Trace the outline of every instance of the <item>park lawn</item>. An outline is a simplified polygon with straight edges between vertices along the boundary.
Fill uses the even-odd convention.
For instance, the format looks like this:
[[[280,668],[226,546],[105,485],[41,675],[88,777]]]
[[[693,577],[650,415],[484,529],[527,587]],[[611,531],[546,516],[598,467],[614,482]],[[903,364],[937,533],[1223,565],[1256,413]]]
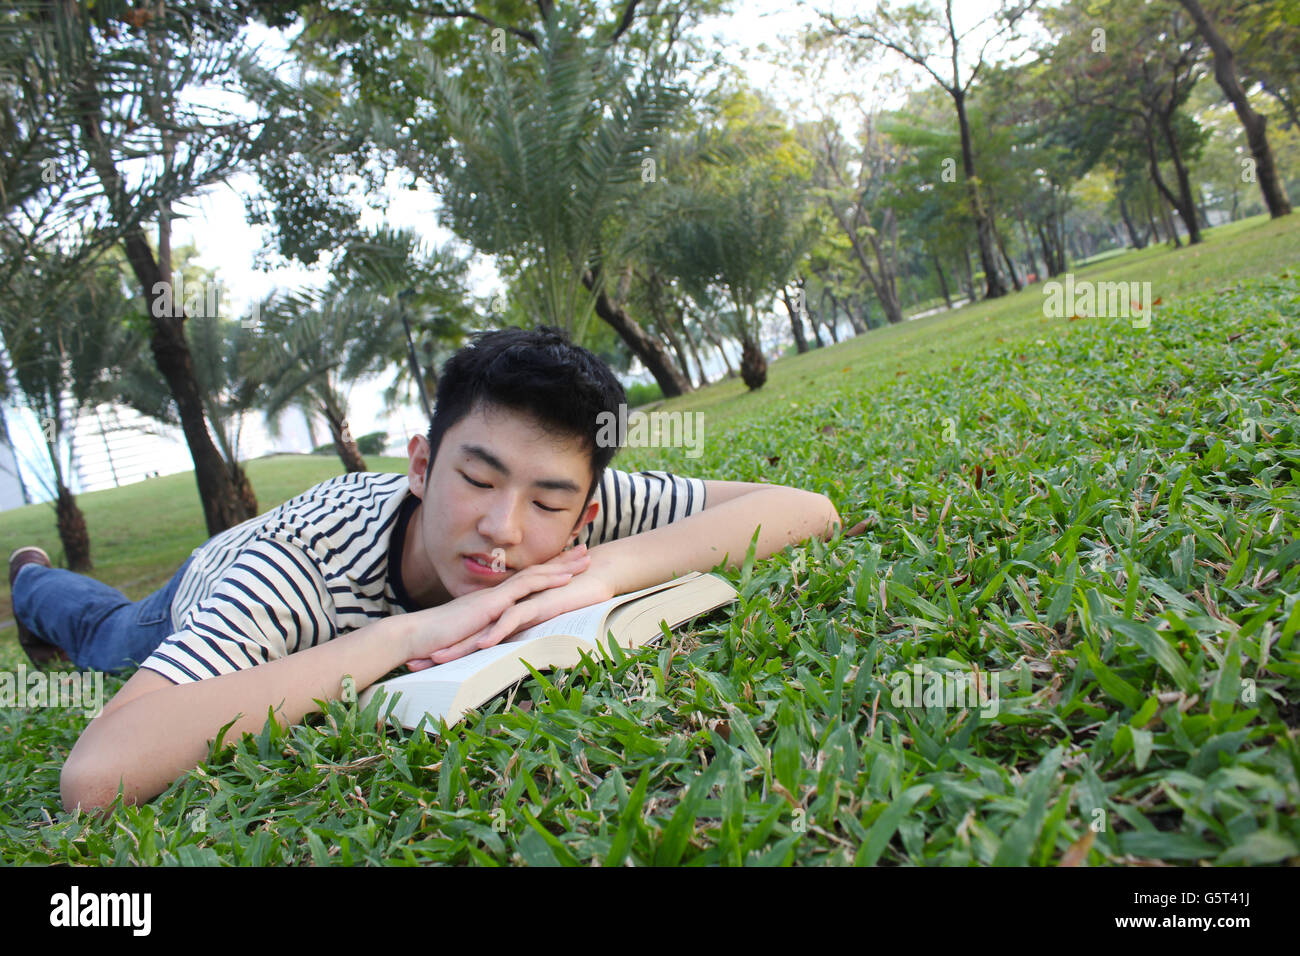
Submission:
[[[116,808],[107,822],[60,812],[57,771],[87,718],[58,708],[0,711],[0,855],[9,862],[113,863],[950,864],[1280,863],[1299,858],[1300,587],[1300,276],[1289,270],[1297,226],[1257,222],[1214,233],[1201,256],[1152,249],[1107,261],[1082,278],[1151,280],[1162,303],[1147,329],[1118,319],[1082,318],[1041,329],[1033,292],[911,323],[778,364],[762,393],[714,400],[731,382],[668,405],[706,412],[703,455],[685,461],[680,450],[629,449],[616,461],[621,468],[662,467],[710,477],[777,481],[826,492],[862,535],[801,547],[730,573],[742,600],[678,632],[662,645],[523,683],[509,712],[499,698],[440,737],[376,727],[378,711],[335,702],[304,724],[223,742],[204,766],[143,807]],[[977,667],[985,700],[952,699]]]
[[[844,340],[837,345],[787,357],[770,365],[768,383],[752,395],[739,379],[726,380],[691,394],[654,405],[656,409],[705,412],[705,428],[715,427],[732,418],[782,414],[789,404],[817,403],[828,389],[871,387],[899,377],[938,374],[955,361],[980,349],[1028,338],[1059,335],[1065,321],[1044,316],[1043,281],[996,300],[980,301],[950,312],[942,312]],[[1072,271],[1076,279],[1097,282],[1151,282],[1152,297],[1167,305],[1190,293],[1230,287],[1242,278],[1272,274],[1286,265],[1300,263],[1300,221],[1293,216],[1276,221],[1260,216],[1206,230],[1204,243],[1175,250],[1165,244],[1125,253]]]

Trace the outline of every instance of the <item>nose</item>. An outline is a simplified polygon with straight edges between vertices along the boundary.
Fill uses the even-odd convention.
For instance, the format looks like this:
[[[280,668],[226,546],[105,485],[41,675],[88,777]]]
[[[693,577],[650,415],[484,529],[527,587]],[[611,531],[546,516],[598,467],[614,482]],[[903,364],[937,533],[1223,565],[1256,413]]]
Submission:
[[[499,494],[495,495],[489,508],[480,518],[477,530],[483,538],[495,547],[508,548],[519,544],[522,539],[522,523],[520,510],[526,503],[522,495],[503,489]]]

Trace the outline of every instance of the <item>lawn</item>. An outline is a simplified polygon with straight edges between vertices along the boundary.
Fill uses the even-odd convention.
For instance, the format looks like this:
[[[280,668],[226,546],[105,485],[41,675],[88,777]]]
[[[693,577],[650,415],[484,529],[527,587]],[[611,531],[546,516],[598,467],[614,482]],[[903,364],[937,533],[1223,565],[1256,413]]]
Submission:
[[[86,718],[57,708],[0,711],[0,853],[7,862],[114,863],[944,864],[1280,863],[1299,857],[1300,687],[1300,299],[1300,217],[1279,224],[1256,220],[1210,231],[1203,247],[1128,253],[1080,270],[1075,279],[1150,281],[1160,302],[1148,328],[1123,319],[1043,317],[1041,288],[913,322],[773,364],[769,385],[753,396],[731,381],[661,406],[704,413],[704,454],[629,449],[615,463],[723,478],[778,481],[826,492],[861,534],[788,552],[729,574],[742,600],[642,652],[524,682],[508,712],[499,698],[441,737],[376,726],[377,710],[335,703],[305,724],[223,742],[206,763],[143,808],[116,808],[105,822],[60,811],[57,773]],[[99,574],[144,592],[204,538],[191,477],[178,476],[84,498]],[[337,471],[329,459],[281,458],[250,464],[252,480],[268,506]],[[35,508],[0,515],[4,544],[53,541],[51,510]],[[977,672],[983,698],[961,698]]]

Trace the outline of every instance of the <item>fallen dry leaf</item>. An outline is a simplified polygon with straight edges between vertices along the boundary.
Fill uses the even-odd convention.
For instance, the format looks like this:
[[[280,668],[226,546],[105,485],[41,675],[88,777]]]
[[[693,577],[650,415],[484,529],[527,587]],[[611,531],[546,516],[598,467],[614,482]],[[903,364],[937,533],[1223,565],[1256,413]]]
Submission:
[[[1094,831],[1089,828],[1066,852],[1058,865],[1062,867],[1077,867],[1083,864],[1086,860],[1096,835]]]

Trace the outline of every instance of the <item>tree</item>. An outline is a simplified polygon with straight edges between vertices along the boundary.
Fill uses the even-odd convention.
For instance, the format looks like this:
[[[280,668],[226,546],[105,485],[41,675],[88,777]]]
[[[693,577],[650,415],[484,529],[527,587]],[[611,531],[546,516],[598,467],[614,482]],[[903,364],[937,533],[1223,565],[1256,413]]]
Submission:
[[[75,425],[81,414],[110,398],[116,369],[131,364],[142,348],[144,340],[129,329],[126,318],[132,307],[122,271],[110,260],[83,274],[81,283],[69,289],[64,300],[51,308],[46,289],[46,274],[61,275],[69,267],[56,250],[41,250],[22,272],[11,277],[10,296],[0,298],[0,340],[4,344],[0,364],[8,391],[14,391],[39,422],[50,470],[49,490],[54,500],[57,527],[69,569],[86,572],[93,567],[87,525],[70,487],[69,470],[74,459]]]
[[[820,13],[829,24],[833,35],[892,51],[927,72],[951,98],[960,134],[962,167],[986,282],[986,298],[1000,297],[1008,291],[1000,268],[992,214],[985,204],[978,175],[967,105],[972,86],[986,65],[986,55],[992,43],[1007,38],[1034,4],[1035,0],[1013,3],[1004,0],[993,16],[960,33],[954,21],[953,0],[944,0],[942,10],[928,3],[915,3],[892,8],[886,0],[882,0],[870,16],[857,16],[842,26],[831,13]],[[991,22],[1000,24],[985,37],[963,81],[961,43],[980,27],[989,32]]]
[[[652,257],[679,279],[698,301],[709,301],[709,286],[716,284],[731,302],[730,331],[741,344],[740,376],[752,391],[766,382],[767,364],[760,345],[759,319],[791,277],[797,263],[812,245],[812,220],[808,214],[808,199],[796,181],[764,175],[762,171],[751,169],[737,175],[725,189],[718,183],[685,194],[683,207],[663,233]]]
[[[188,311],[163,307],[171,292],[171,204],[225,178],[238,165],[253,123],[231,115],[222,116],[186,90],[228,82],[249,59],[235,37],[252,10],[243,4],[215,5],[200,4],[135,7],[54,0],[21,9],[4,23],[3,59],[18,88],[59,91],[32,99],[37,108],[24,112],[20,178],[31,188],[30,158],[38,158],[56,173],[57,188],[5,199],[7,218],[61,223],[60,240],[67,251],[88,248],[77,215],[90,209],[122,246],[149,311],[152,355],[173,396],[181,426],[195,464],[195,478],[211,535],[251,517],[206,426],[202,396],[184,332]],[[50,279],[55,288],[74,282],[85,258],[67,258],[68,270]],[[29,211],[53,200],[59,204],[57,214],[34,214]],[[157,222],[157,244],[146,238],[145,223]]]
[[[429,61],[430,93],[457,145],[437,168],[450,225],[479,251],[506,259],[523,280],[520,284],[538,321],[564,328],[581,342],[593,312],[616,328],[670,396],[689,387],[663,348],[610,304],[606,282],[611,264],[620,262],[637,238],[617,226],[642,190],[656,143],[685,101],[685,91],[668,80],[663,61],[641,66],[583,38],[573,20],[549,15],[534,58],[511,68],[504,58],[489,58],[487,87],[476,100],[469,82],[451,77],[443,65]]]
[[[1137,6],[1119,0],[1073,1],[1044,13],[1053,34],[1060,39],[1047,54],[1045,76],[1053,79],[1063,108],[1082,108],[1102,115],[1124,148],[1140,150],[1153,183],[1178,214],[1192,244],[1200,241],[1200,228],[1188,168],[1204,141],[1204,133],[1183,108],[1203,72],[1201,39],[1192,20],[1171,0],[1158,0]],[[1160,167],[1166,159],[1174,169],[1174,185],[1171,189]],[[1092,26],[1100,19],[1108,28]]]
[[[468,259],[451,245],[430,248],[413,230],[381,228],[355,235],[346,241],[333,267],[333,295],[358,299],[352,308],[358,318],[349,347],[354,354],[366,356],[365,371],[397,370],[384,396],[391,407],[405,387],[408,394],[412,387],[431,397],[437,389],[439,359],[460,347],[470,330],[482,320],[468,288]],[[417,341],[418,378],[411,364],[411,349]],[[407,342],[406,326],[411,328],[412,340]]]
[[[272,297],[260,305],[262,320],[251,368],[252,377],[262,383],[256,402],[272,420],[291,405],[301,407],[303,399],[326,420],[334,447],[347,472],[362,472],[368,470],[349,426],[346,382],[352,381],[373,359],[372,355],[361,355],[356,348],[355,325],[365,316],[362,298],[314,291],[305,291]]]
[[[1291,205],[1281,185],[1266,130],[1266,119],[1252,108],[1239,79],[1235,55],[1198,0],[1178,0],[1196,23],[1197,28],[1213,53],[1216,79],[1231,103],[1246,133],[1248,144],[1255,162],[1254,174],[1271,217],[1277,218],[1291,213]]]
[[[257,383],[249,377],[250,352],[256,336],[252,321],[223,314],[218,296],[214,301],[192,309],[184,327],[207,425],[219,448],[231,481],[247,513],[255,516],[259,511],[256,495],[239,457],[239,443],[244,415],[248,412]],[[173,427],[180,424],[176,403],[156,365],[142,355],[138,361],[119,370],[113,398],[149,417]],[[190,261],[197,251],[191,246],[176,251],[180,266],[176,273],[185,288],[221,288],[214,273],[194,266]],[[148,326],[140,316],[133,324]]]
[[[1202,0],[1202,5],[1236,56],[1237,68],[1246,89],[1251,90],[1255,85],[1280,108],[1279,127],[1300,128],[1300,74],[1295,66],[1300,60],[1300,0]]]
[[[823,122],[814,178],[818,189],[847,239],[859,266],[869,282],[890,324],[900,324],[904,319],[897,286],[898,264],[898,220],[892,205],[891,176],[900,159],[900,149],[880,131],[876,116],[865,117],[861,134],[861,153],[849,159],[847,146],[839,132],[829,120]],[[858,168],[856,183],[848,182],[850,163]]]

